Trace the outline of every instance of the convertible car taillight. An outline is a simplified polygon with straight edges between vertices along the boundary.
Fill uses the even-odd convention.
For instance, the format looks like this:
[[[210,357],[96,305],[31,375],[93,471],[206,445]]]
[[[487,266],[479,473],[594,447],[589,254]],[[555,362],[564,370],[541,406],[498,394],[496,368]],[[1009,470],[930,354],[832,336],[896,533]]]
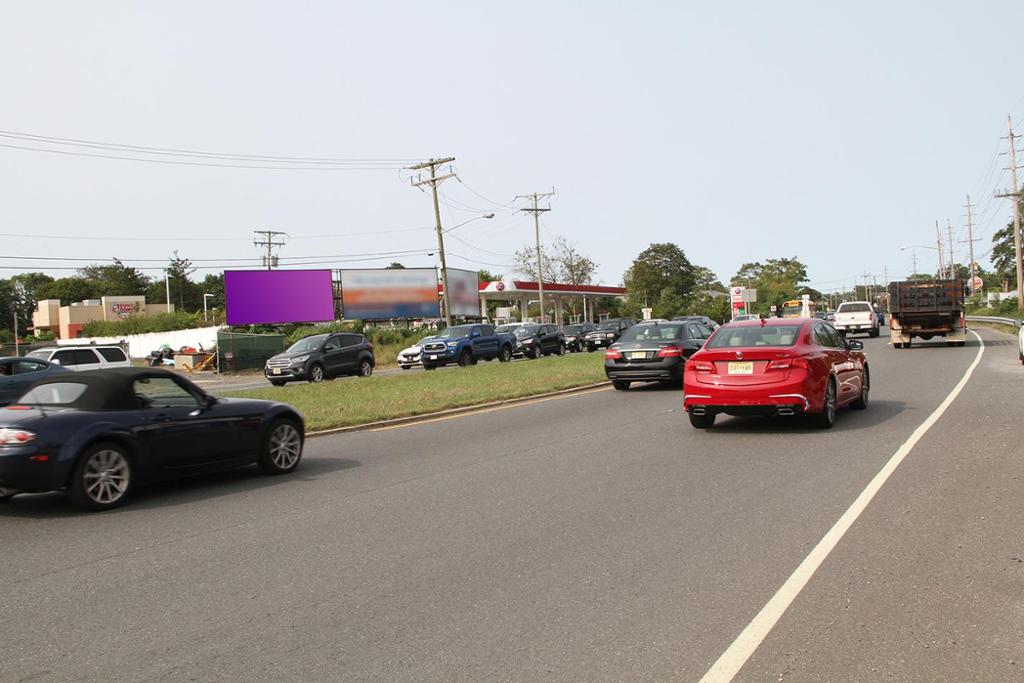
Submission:
[[[36,434],[23,430],[4,428],[0,428],[0,446],[20,445],[28,443],[36,439]]]

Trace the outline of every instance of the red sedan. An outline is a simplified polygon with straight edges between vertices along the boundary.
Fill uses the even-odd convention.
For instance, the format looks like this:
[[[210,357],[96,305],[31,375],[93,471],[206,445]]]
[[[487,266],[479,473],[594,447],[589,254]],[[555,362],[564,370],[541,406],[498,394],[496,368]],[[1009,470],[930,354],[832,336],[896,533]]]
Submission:
[[[731,415],[786,415],[809,414],[819,428],[829,428],[834,424],[838,407],[847,406],[859,409],[867,408],[870,381],[868,364],[860,340],[846,340],[827,322],[816,319],[779,319],[730,323],[718,329],[699,352],[695,353],[686,363],[684,377],[684,407],[694,428],[711,428],[719,412]]]

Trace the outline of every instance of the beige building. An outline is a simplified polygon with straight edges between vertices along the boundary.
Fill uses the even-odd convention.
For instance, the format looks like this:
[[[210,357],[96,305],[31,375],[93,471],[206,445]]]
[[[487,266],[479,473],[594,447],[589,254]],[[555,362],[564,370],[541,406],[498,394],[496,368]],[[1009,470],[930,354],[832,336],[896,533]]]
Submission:
[[[110,296],[73,303],[67,306],[61,306],[59,300],[53,299],[38,301],[36,310],[33,314],[33,324],[36,330],[51,330],[61,339],[72,339],[82,336],[82,329],[86,323],[99,320],[113,321],[136,315],[151,315],[174,311],[174,304],[147,304],[143,295],[133,296]]]

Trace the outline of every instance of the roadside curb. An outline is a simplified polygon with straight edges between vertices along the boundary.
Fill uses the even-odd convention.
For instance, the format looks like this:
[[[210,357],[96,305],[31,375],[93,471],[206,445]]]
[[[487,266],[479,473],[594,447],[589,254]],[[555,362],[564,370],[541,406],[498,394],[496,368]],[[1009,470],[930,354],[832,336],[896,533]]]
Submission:
[[[442,417],[453,416],[496,407],[508,406],[540,399],[568,395],[611,385],[610,380],[557,391],[467,406],[417,415],[398,418],[310,432],[306,433],[305,438],[312,438],[407,424],[430,420]]]

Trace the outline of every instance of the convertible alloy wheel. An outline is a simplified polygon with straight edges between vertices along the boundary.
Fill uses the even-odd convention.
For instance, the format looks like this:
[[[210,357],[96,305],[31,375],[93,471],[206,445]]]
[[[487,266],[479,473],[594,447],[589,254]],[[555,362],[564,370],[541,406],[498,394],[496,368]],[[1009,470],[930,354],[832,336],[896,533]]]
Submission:
[[[76,505],[95,510],[109,509],[122,503],[130,489],[132,481],[131,465],[127,456],[121,447],[111,443],[97,445],[83,455],[75,469],[70,490],[71,498]]]
[[[359,376],[364,377],[368,377],[372,375],[373,370],[373,366],[369,360],[364,359],[360,364],[359,371]]]
[[[279,420],[273,424],[269,430],[263,453],[260,460],[260,467],[266,474],[283,474],[292,471],[298,464],[301,458],[303,444],[302,437],[294,424],[287,420]]]
[[[324,367],[318,364],[314,364],[310,369],[309,377],[309,381],[315,383],[322,382],[325,378]]]

